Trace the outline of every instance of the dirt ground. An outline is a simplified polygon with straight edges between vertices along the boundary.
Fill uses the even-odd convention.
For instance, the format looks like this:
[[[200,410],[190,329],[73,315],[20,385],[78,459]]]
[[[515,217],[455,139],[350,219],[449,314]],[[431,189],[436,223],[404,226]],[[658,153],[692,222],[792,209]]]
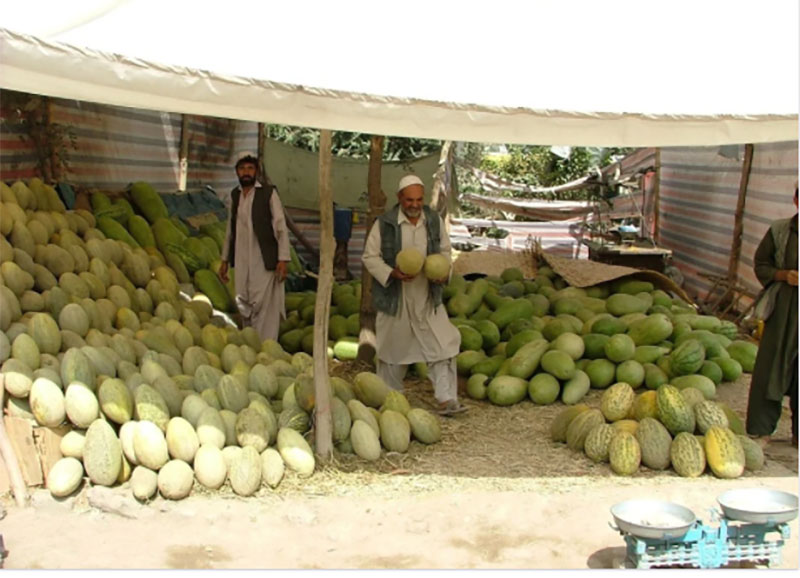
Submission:
[[[5,569],[577,569],[618,568],[626,555],[624,538],[608,525],[613,522],[609,509],[618,502],[638,498],[658,498],[687,505],[704,524],[714,525],[711,510],[717,508],[716,498],[727,489],[761,487],[798,493],[798,453],[788,442],[790,426],[788,410],[784,412],[775,441],[768,449],[765,469],[734,480],[719,480],[709,473],[690,481],[673,473],[642,470],[636,477],[624,478],[547,438],[549,422],[562,406],[537,407],[527,401],[507,409],[468,400],[469,413],[443,421],[443,442],[428,447],[414,443],[408,454],[390,454],[371,464],[351,456],[340,456],[304,481],[289,473],[277,490],[264,488],[251,498],[238,498],[226,487],[213,494],[196,485],[192,495],[179,503],[157,499],[145,505],[134,501],[128,488],[82,488],[77,495],[59,502],[42,489],[33,492],[32,506],[19,510],[7,495],[0,499],[6,510],[0,529],[7,551]],[[749,378],[719,387],[719,396],[743,415]],[[791,535],[783,546],[781,568],[798,568],[798,519],[789,523]],[[429,384],[408,381],[407,394],[413,405],[424,406],[431,400]],[[593,406],[599,403],[600,392],[592,391],[585,401]]]

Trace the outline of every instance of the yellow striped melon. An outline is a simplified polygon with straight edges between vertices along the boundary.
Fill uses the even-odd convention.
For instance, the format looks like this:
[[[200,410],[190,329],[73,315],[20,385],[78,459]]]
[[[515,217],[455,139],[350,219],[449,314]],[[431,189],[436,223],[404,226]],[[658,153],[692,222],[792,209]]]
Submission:
[[[745,453],[741,443],[736,434],[728,428],[714,425],[706,431],[704,438],[704,446],[707,462],[712,471],[718,478],[731,479],[741,477],[745,467]]]

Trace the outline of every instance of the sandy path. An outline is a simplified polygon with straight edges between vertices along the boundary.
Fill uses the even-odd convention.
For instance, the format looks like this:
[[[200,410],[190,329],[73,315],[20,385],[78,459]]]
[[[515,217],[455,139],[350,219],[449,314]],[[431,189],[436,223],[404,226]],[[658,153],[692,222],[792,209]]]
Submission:
[[[797,492],[797,476],[723,480],[706,477],[696,480],[667,478],[648,481],[588,478],[529,480],[520,491],[488,492],[467,487],[455,493],[428,492],[410,496],[382,488],[356,496],[301,496],[240,499],[198,496],[174,503],[157,500],[146,507],[129,500],[131,518],[84,507],[77,498],[58,503],[43,491],[37,492],[33,508],[10,509],[0,526],[9,553],[6,569],[147,568],[340,568],[497,568],[572,569],[613,567],[624,555],[624,539],[609,527],[611,505],[627,499],[656,497],[684,504],[708,525],[711,521],[708,509],[716,506],[716,496],[730,488],[761,487]],[[798,568],[798,520],[790,522],[791,537],[784,547],[781,568]]]

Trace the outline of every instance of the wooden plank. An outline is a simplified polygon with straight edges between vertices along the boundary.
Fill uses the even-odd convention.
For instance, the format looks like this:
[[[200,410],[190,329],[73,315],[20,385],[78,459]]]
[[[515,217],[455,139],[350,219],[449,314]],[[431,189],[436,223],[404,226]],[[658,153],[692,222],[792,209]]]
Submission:
[[[41,427],[36,427],[33,431],[34,443],[36,447],[45,484],[46,484],[48,475],[54,464],[63,457],[60,448],[61,439],[72,429],[70,426],[60,426],[55,428]]]
[[[331,402],[327,352],[329,315],[333,278],[334,239],[333,234],[333,198],[330,174],[331,170],[332,132],[323,128],[321,132],[319,158],[319,199],[320,221],[320,257],[319,278],[316,296],[314,326],[314,346],[315,426],[316,454],[324,460],[329,460],[333,454]]]
[[[362,294],[360,308],[360,324],[358,360],[372,365],[376,350],[376,337],[375,333],[376,313],[372,303],[372,289],[373,277],[366,268],[362,266]],[[385,211],[386,197],[381,188],[381,177],[384,137],[379,135],[373,135],[371,141],[368,174],[368,189],[369,209],[367,219],[366,228],[368,236],[376,218]]]
[[[734,217],[734,225],[731,252],[729,260],[728,275],[728,280],[733,281],[737,278],[739,261],[742,246],[743,222],[743,218],[747,192],[753,157],[754,148],[753,144],[745,144],[745,155],[742,166],[738,195],[737,204]]]
[[[17,506],[22,507],[26,505],[28,498],[24,479],[19,464],[14,447],[12,445],[6,426],[6,421],[3,414],[4,401],[5,395],[4,376],[0,373],[0,465],[3,471],[3,488],[7,487],[12,490]]]
[[[22,418],[10,417],[4,417],[5,426],[11,445],[18,460],[23,479],[28,486],[34,486],[41,485],[43,481],[42,471],[36,450],[33,437],[33,429],[28,420]]]

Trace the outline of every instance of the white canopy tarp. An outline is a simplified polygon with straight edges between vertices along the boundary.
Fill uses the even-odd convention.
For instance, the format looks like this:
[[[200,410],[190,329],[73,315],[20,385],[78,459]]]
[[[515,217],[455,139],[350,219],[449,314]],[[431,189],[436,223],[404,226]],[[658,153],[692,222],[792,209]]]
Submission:
[[[750,0],[668,0],[641,2],[634,0],[561,0],[470,2],[449,0],[388,2],[345,0],[335,2],[232,0],[221,2],[189,0],[32,0],[5,4],[0,32],[0,88],[137,108],[368,133],[466,141],[589,146],[678,146],[795,140],[797,136],[798,82],[798,2],[779,0],[755,3]]]

